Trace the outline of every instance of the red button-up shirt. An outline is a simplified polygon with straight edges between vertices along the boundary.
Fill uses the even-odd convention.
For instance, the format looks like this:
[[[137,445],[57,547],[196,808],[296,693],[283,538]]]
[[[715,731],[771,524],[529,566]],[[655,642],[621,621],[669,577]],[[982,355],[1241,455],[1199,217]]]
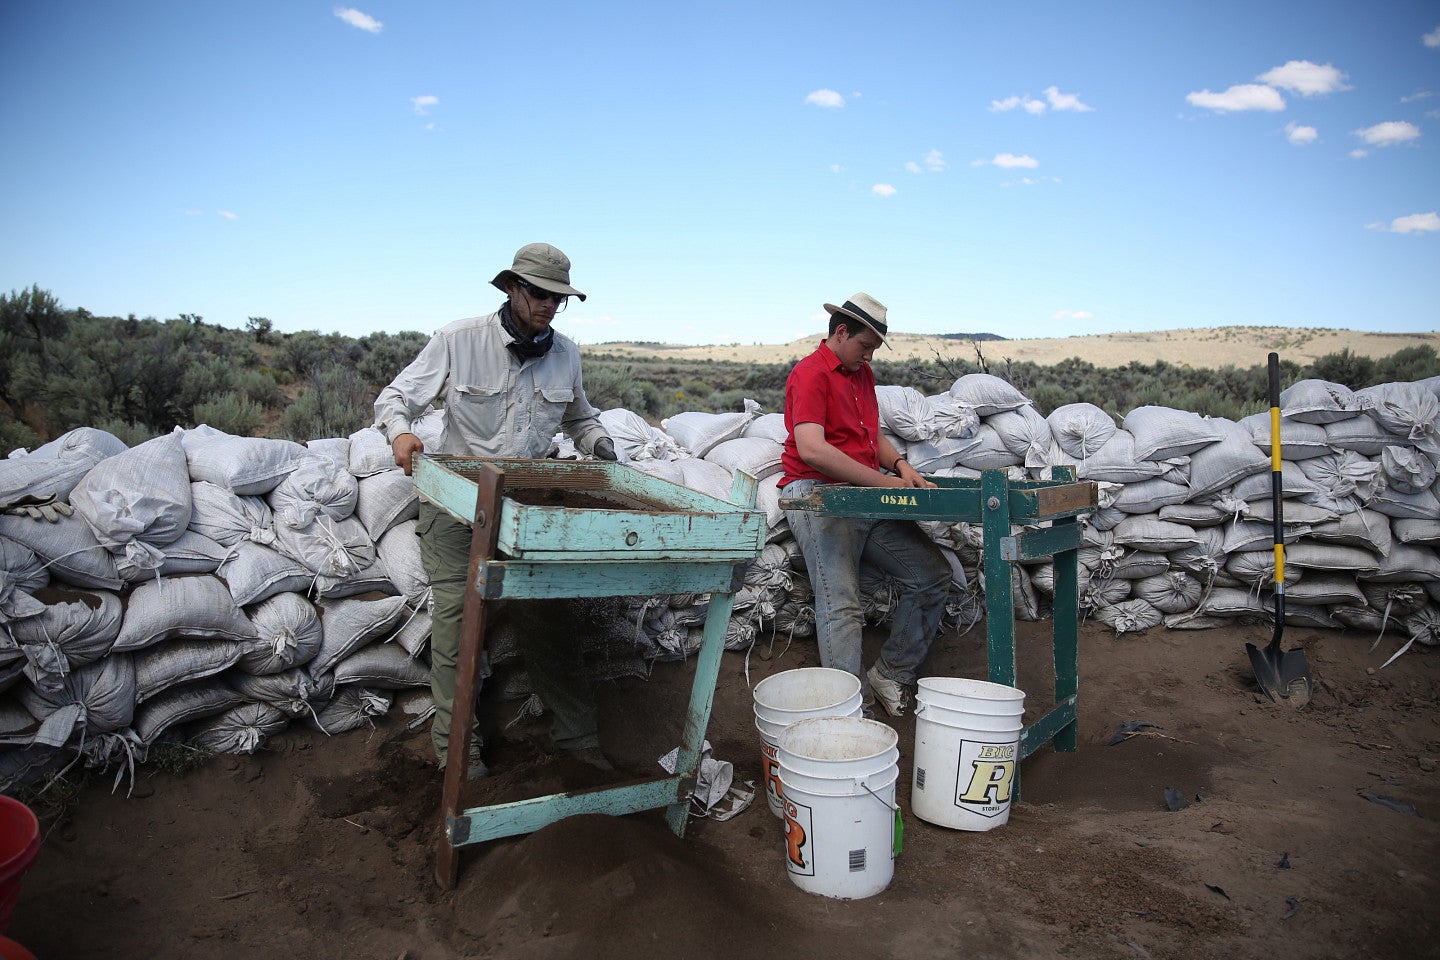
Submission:
[[[797,363],[786,381],[784,414],[787,433],[782,458],[784,473],[779,486],[801,479],[813,479],[823,482],[836,482],[807,464],[799,455],[794,434],[796,424],[817,423],[823,427],[825,440],[856,461],[874,469],[879,469],[877,444],[879,427],[879,413],[873,369],[865,363],[855,372],[848,371],[823,339],[814,352]]]

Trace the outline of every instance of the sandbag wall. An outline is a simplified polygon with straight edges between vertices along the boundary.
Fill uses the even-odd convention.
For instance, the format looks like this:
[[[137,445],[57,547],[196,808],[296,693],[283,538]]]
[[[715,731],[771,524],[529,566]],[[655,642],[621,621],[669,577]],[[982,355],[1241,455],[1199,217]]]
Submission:
[[[333,733],[365,725],[400,699],[421,720],[428,695],[428,588],[414,532],[419,501],[378,430],[306,443],[229,436],[201,425],[130,448],[105,432],[81,427],[34,451],[0,461],[0,503],[27,493],[66,498],[75,514],[56,523],[0,515],[0,790],[76,763],[107,767],[121,758],[143,761],[151,745],[170,738],[224,752],[250,752],[296,721]],[[1271,603],[1269,416],[1234,422],[1158,407],[1141,407],[1118,419],[1088,404],[1071,404],[1043,418],[1020,392],[998,378],[975,373],[935,397],[905,387],[880,387],[882,430],[919,471],[966,477],[994,467],[1035,479],[1064,463],[1101,485],[1101,509],[1086,521],[1081,590],[1084,610],[1122,633],[1151,627],[1196,628],[1267,616]],[[1440,379],[1357,390],[1311,380],[1295,384],[1282,397],[1288,621],[1319,626],[1350,626],[1402,642],[1440,643],[1440,485],[1436,481]],[[814,636],[814,613],[808,578],[777,501],[784,419],[746,400],[743,410],[725,414],[683,413],[655,428],[629,410],[606,410],[601,419],[630,466],[725,499],[736,468],[760,477],[759,504],[769,519],[769,543],[748,571],[727,629],[726,648],[737,651]],[[699,648],[708,600],[706,596],[631,597],[591,618],[586,657],[594,677],[642,676],[654,660],[681,660]],[[984,616],[980,530],[971,524],[926,524],[953,566],[947,624],[968,626]],[[512,641],[501,629],[489,637],[493,689],[539,713]],[[1012,569],[1017,616],[1045,616],[1051,569],[1039,564]],[[878,578],[863,584],[867,620],[887,620],[894,591]],[[438,443],[438,414],[415,426],[428,446]],[[557,436],[558,456],[577,455]]]

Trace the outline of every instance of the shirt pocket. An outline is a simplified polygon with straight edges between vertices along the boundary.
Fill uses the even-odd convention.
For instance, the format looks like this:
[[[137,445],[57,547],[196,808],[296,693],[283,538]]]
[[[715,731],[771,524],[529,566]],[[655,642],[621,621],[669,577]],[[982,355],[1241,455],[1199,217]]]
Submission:
[[[536,388],[533,428],[537,437],[548,441],[558,430],[568,407],[575,397],[574,389],[568,386],[540,386]]]
[[[454,389],[454,400],[450,413],[451,421],[460,436],[451,438],[452,444],[459,442],[467,453],[473,453],[505,431],[507,417],[507,403],[504,391],[499,387],[484,385],[457,385]]]

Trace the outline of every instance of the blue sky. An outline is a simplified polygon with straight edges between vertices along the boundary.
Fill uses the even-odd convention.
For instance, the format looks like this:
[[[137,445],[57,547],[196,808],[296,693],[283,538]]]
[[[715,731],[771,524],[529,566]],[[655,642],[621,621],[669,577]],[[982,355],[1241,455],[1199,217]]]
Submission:
[[[556,325],[581,342],[781,343],[822,329],[822,306],[862,289],[888,305],[893,330],[920,333],[992,331],[1017,338],[1252,323],[1416,332],[1440,326],[1440,3],[1428,2],[830,3],[536,3],[384,2],[113,3],[0,1],[0,118],[8,135],[0,159],[0,292],[41,285],[68,307],[165,319],[187,312],[230,327],[264,315],[281,331],[429,331],[451,320],[494,310],[502,297],[487,283],[522,243],[545,240],[568,252],[587,303],[573,302]]]

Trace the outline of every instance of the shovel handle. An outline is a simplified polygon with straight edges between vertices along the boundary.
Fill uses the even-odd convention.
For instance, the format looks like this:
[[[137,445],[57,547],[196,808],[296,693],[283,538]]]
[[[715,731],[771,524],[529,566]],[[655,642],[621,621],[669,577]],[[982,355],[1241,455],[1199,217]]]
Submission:
[[[1268,356],[1268,386],[1271,426],[1272,508],[1272,531],[1275,562],[1275,593],[1277,624],[1284,621],[1284,552],[1282,483],[1283,469],[1281,447],[1281,422],[1278,353],[1272,352]]]

